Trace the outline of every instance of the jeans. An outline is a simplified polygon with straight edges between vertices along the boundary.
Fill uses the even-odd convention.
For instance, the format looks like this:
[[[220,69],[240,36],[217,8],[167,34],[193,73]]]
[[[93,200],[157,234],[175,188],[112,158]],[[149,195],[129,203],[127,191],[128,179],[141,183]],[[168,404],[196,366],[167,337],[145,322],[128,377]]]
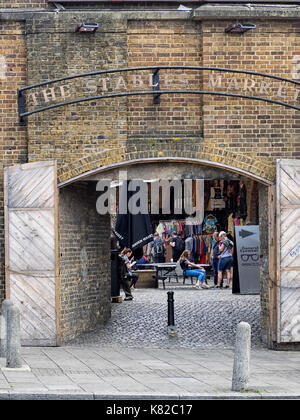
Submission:
[[[221,271],[230,270],[232,266],[233,260],[234,259],[230,256],[231,257],[227,257],[221,258],[219,260],[219,265],[218,270]]]
[[[185,276],[189,277],[193,277],[197,276],[198,278],[198,282],[204,283],[205,281],[206,273],[203,271],[199,269],[194,269],[196,270],[185,270],[184,272]]]
[[[128,280],[131,280],[130,287],[132,287],[136,288],[136,284],[139,276],[137,275],[139,274],[134,273],[133,272],[131,276],[128,276]]]
[[[120,285],[121,285],[126,297],[132,297],[132,296],[129,284],[129,279],[126,274],[124,277],[124,275],[120,277]]]

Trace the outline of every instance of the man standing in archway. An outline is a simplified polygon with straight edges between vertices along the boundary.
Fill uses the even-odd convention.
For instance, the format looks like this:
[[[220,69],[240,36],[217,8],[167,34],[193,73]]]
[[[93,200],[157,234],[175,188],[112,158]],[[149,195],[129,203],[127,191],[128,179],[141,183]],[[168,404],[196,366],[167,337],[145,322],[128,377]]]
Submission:
[[[221,288],[221,284],[223,276],[223,272],[225,271],[227,280],[225,288],[229,289],[231,281],[231,269],[233,262],[233,248],[234,244],[227,236],[226,232],[222,231],[219,234],[220,244],[219,249],[220,253],[219,257],[218,276],[218,283],[217,288]]]
[[[173,262],[177,262],[181,255],[184,250],[184,244],[183,240],[179,237],[177,236],[176,232],[173,232],[171,242],[170,240],[170,244],[172,248],[172,256]]]
[[[153,247],[153,257],[154,263],[161,263],[165,262],[165,247],[164,242],[160,237],[158,232],[155,232],[154,235],[154,239],[152,243],[150,245],[152,250]]]
[[[214,232],[213,235],[213,241],[211,251],[211,263],[213,271],[214,277],[214,286],[217,286],[218,284],[218,277],[219,251],[219,236],[218,232]]]

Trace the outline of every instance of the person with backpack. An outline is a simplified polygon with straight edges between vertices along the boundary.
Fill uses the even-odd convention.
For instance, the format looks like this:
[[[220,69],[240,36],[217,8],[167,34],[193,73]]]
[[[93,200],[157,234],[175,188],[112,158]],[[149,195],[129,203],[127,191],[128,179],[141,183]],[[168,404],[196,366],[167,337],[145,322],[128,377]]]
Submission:
[[[165,247],[164,242],[160,237],[157,231],[154,234],[154,239],[150,245],[151,249],[153,249],[153,259],[154,263],[164,263],[165,261]]]
[[[213,240],[211,250],[211,263],[213,271],[214,279],[214,286],[217,287],[218,283],[218,276],[219,256],[219,240],[220,242],[219,235],[219,234],[216,230],[213,234]],[[222,287],[222,282],[220,286]]]
[[[233,262],[233,248],[234,244],[227,236],[226,232],[222,231],[219,234],[220,243],[219,241],[219,254],[218,277],[218,283],[217,288],[221,290],[221,285],[223,278],[223,272],[226,271],[226,277],[227,281],[225,287],[227,290],[230,286],[231,280],[231,269]]]

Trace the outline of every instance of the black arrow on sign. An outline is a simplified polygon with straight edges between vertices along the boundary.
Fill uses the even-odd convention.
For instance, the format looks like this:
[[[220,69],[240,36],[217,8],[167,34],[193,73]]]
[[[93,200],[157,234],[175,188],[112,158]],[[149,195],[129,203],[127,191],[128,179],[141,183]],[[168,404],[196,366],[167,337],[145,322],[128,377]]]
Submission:
[[[246,237],[256,234],[254,232],[250,232],[243,229],[239,232],[239,236],[243,238],[247,238]]]

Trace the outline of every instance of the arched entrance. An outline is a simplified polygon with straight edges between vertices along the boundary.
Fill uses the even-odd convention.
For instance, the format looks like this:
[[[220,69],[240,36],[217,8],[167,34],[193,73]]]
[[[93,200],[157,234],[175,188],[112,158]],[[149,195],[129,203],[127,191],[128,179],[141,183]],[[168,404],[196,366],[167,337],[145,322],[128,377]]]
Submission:
[[[70,264],[74,267],[80,265],[81,278],[77,285],[84,284],[84,272],[86,277],[91,274],[92,267],[88,268],[87,258],[90,258],[91,252],[97,252],[92,243],[95,238],[91,232],[97,232],[98,238],[102,237],[98,244],[108,253],[112,223],[109,216],[100,216],[96,214],[96,201],[100,193],[95,190],[99,180],[110,179],[116,186],[120,180],[120,172],[126,172],[127,180],[134,179],[143,180],[148,183],[156,179],[172,180],[177,179],[204,180],[205,189],[207,193],[214,185],[223,187],[227,182],[237,186],[242,179],[248,190],[248,202],[249,216],[245,222],[260,225],[261,270],[260,297],[261,329],[264,342],[268,342],[269,315],[266,301],[268,294],[268,239],[269,235],[268,226],[268,193],[272,185],[270,181],[243,170],[226,165],[198,159],[176,158],[169,157],[167,158],[138,159],[131,161],[119,162],[89,171],[68,180],[59,183],[60,209],[60,229],[66,233],[60,244],[60,271],[61,279],[66,278],[70,275],[70,265],[65,263],[73,257],[66,254],[70,248],[70,241],[78,232],[78,224],[81,225],[80,241],[76,243],[72,242],[72,253],[77,248],[77,263]],[[106,288],[106,299],[110,299],[107,293],[109,287],[109,279],[105,276]],[[63,225],[68,218],[69,230],[64,230]],[[70,217],[76,208],[74,220],[71,224]],[[216,210],[211,208],[204,211],[207,214]],[[107,254],[102,259],[103,263],[107,262]],[[218,225],[220,230],[225,229],[225,225]],[[218,214],[222,214],[222,210],[217,210]],[[187,280],[186,287],[191,288]],[[86,311],[83,311],[83,317],[86,317]],[[91,221],[90,223],[87,218],[88,213]],[[99,268],[95,267],[95,275]]]
[[[107,142],[107,149],[103,149],[102,141],[96,143],[102,147],[93,147],[73,158],[62,159],[58,170],[59,202],[55,200],[51,208],[54,217],[53,221],[56,231],[52,237],[51,250],[54,256],[50,268],[55,280],[52,284],[51,293],[52,310],[56,309],[51,325],[57,325],[53,335],[56,343],[67,340],[94,326],[99,321],[103,322],[109,318],[110,312],[109,273],[109,243],[111,226],[109,215],[99,217],[96,210],[97,191],[94,186],[102,176],[114,178],[120,169],[131,172],[130,176],[152,179],[153,171],[160,175],[161,168],[170,170],[164,177],[176,176],[211,181],[233,181],[248,180],[257,183],[260,213],[258,218],[261,229],[261,264],[262,278],[266,279],[262,294],[262,306],[265,341],[271,342],[277,339],[279,326],[274,309],[276,296],[270,293],[278,271],[274,269],[275,245],[275,193],[272,184],[275,178],[275,164],[266,157],[258,156],[251,152],[246,153],[220,147],[216,138],[211,145],[211,138],[193,137],[175,146],[179,138],[148,139],[147,144],[150,148],[145,151],[145,144],[138,138],[120,136],[117,142]],[[125,96],[148,95],[153,96],[153,104],[157,106],[161,95],[175,94],[227,96],[267,102],[298,110],[298,106],[273,99],[215,90],[164,90],[156,89],[159,77],[159,70],[176,69],[181,71],[184,67],[164,67],[138,68],[108,70],[88,74],[93,77],[99,74],[151,70],[150,79],[151,90],[115,92],[107,95],[86,96],[85,90],[93,89],[93,84],[85,83],[82,95],[78,100],[76,88],[74,99],[45,106],[39,105],[40,100],[49,102],[49,94],[54,101],[67,98],[64,86],[58,87],[61,98],[56,98],[55,87],[49,91],[43,89],[46,85],[87,76],[87,74],[58,79],[27,87],[19,90],[19,115],[21,124],[25,124],[25,119],[30,115],[77,103]],[[187,70],[241,73],[289,83],[290,88],[294,88],[299,82],[268,75],[245,71],[199,67],[186,68]],[[12,284],[10,275],[24,273],[19,267],[11,266],[10,255],[7,251],[7,284]],[[14,174],[12,169],[8,175],[9,197],[15,186],[13,180]],[[26,112],[25,91],[31,98],[32,109]],[[23,269],[27,272],[39,276],[35,269],[25,263]],[[10,200],[7,200],[7,214],[16,210],[23,211],[22,207],[10,208]],[[218,86],[218,79],[208,79],[211,87]],[[20,220],[19,232],[26,225],[26,221]],[[145,166],[157,165],[145,174]],[[30,234],[33,238],[37,231],[31,228]],[[56,185],[52,191],[54,199],[57,193]],[[33,175],[38,178],[40,174],[38,169]],[[19,297],[20,304],[24,305],[24,299]],[[182,171],[178,173],[178,165],[182,165]],[[295,101],[298,97],[297,90],[293,97]],[[50,270],[46,263],[44,271]],[[39,327],[34,327],[33,332],[37,332]],[[41,312],[37,311],[37,321]],[[31,309],[36,310],[34,303]],[[35,199],[30,205],[36,204]]]
[[[82,175],[65,184],[57,183],[55,162],[38,162],[6,168],[5,172],[6,280],[7,296],[20,306],[23,312],[23,342],[29,345],[59,345],[93,328],[100,322],[105,322],[109,319],[111,310],[110,281],[110,252],[111,220],[109,215],[98,215],[95,203],[99,195],[96,186],[99,178],[115,179],[120,168],[127,169],[130,177],[150,178],[154,176],[203,179],[210,182],[231,180],[237,182],[242,179],[246,182],[254,182],[257,186],[260,234],[261,299],[261,323],[263,340],[271,347],[277,342],[295,343],[297,339],[297,326],[298,314],[297,305],[290,306],[290,302],[297,301],[298,291],[297,286],[299,247],[293,245],[299,236],[290,228],[299,211],[297,188],[299,184],[299,161],[279,161],[277,179],[277,201],[274,187],[269,181],[233,168],[199,162],[173,158],[141,161],[129,165],[125,162],[108,166]],[[277,241],[275,226],[275,215],[277,219]],[[288,316],[290,307],[292,311],[292,317]],[[292,238],[291,242],[285,241],[288,237]],[[286,253],[291,244],[293,249]]]

